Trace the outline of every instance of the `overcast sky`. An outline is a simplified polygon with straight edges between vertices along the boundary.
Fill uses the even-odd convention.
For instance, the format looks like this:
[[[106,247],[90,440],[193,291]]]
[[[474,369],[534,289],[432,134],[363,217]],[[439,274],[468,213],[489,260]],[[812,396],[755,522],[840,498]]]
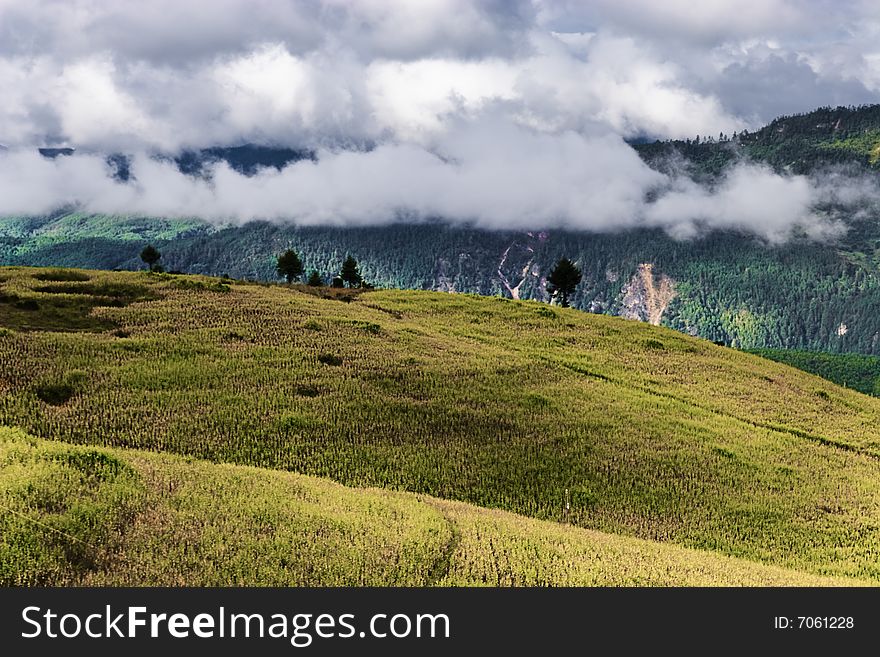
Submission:
[[[276,183],[277,205],[263,208],[263,215],[291,214],[293,200],[313,209],[299,215],[312,221],[373,217],[396,211],[469,213],[491,225],[520,225],[534,221],[599,228],[650,221],[639,208],[646,190],[665,182],[641,165],[621,139],[637,137],[689,137],[758,127],[779,114],[806,111],[824,105],[880,102],[880,2],[813,0],[601,0],[586,1],[497,0],[0,0],[0,143],[10,148],[0,170],[0,211],[29,210],[46,185],[68,187],[58,170],[23,170],[14,153],[34,145],[71,145],[81,149],[144,152],[249,142],[310,147],[326,151],[320,166],[304,165],[285,174],[305,176],[321,190],[317,198],[286,197],[294,179]],[[45,203],[67,200],[108,208],[105,192],[68,190],[60,197],[54,188]],[[245,220],[259,213],[217,203],[214,212]],[[362,190],[346,175],[365,175],[379,176],[374,190]],[[347,161],[340,148],[361,150],[374,149],[368,159]],[[382,193],[404,173],[410,181],[410,190]],[[155,209],[155,192],[143,187],[142,210]],[[11,190],[12,175],[20,186],[35,178],[43,188]],[[140,202],[112,189],[116,206]],[[461,190],[458,207],[442,195]],[[336,191],[350,194],[341,214]],[[532,165],[509,162],[535,155]],[[371,171],[378,162],[386,172]]]
[[[586,2],[493,0],[105,0],[0,0],[0,142],[8,145],[62,141],[82,146],[106,147],[147,145],[168,149],[246,140],[301,144],[328,141],[424,140],[454,117],[491,107],[540,130],[587,130],[596,122],[627,136],[683,137],[759,126],[779,114],[811,110],[817,106],[877,102],[880,96],[880,3],[810,0],[595,0]]]

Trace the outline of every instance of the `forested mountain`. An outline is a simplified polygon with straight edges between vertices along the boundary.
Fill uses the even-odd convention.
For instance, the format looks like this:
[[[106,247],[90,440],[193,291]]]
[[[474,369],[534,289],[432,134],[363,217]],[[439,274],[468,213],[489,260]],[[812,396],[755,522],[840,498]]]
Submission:
[[[880,224],[873,210],[849,218],[847,234],[831,244],[796,238],[782,245],[768,245],[749,235],[716,231],[695,240],[677,241],[659,230],[637,230],[613,234],[489,231],[437,223],[398,224],[376,227],[303,227],[256,222],[235,226],[215,226],[201,221],[138,217],[88,216],[69,210],[43,217],[11,217],[0,219],[0,264],[134,269],[142,266],[137,254],[147,241],[160,248],[165,269],[255,279],[275,279],[275,257],[288,246],[301,253],[306,271],[316,269],[327,279],[338,271],[347,253],[357,257],[366,280],[378,286],[452,291],[546,300],[545,278],[556,261],[564,255],[576,261],[585,274],[573,300],[574,307],[662,324],[718,342],[744,348],[788,348],[880,354]],[[880,157],[880,106],[818,110],[807,114],[780,118],[756,132],[641,144],[634,146],[646,162],[659,169],[685,166],[693,177],[710,181],[734,162],[754,160],[779,170],[820,176],[827,167],[845,167],[862,176],[873,177]],[[197,171],[205,159],[220,158],[244,173],[259,165],[282,166],[285,162],[313,156],[308,152],[245,148],[219,149],[185,156],[177,163]]]
[[[716,174],[723,172],[725,167],[741,158],[766,163],[778,170],[801,174],[812,173],[825,167],[837,165],[854,165],[874,172],[880,165],[880,104],[860,107],[821,108],[809,113],[779,117],[760,130],[729,135],[697,136],[693,139],[661,141],[633,145],[646,162],[659,167],[664,159],[677,154],[690,164],[693,173]]]

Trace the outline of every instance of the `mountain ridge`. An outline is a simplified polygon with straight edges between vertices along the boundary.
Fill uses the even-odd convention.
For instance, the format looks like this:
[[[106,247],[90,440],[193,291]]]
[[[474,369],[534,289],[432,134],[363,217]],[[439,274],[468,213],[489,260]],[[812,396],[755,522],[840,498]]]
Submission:
[[[287,247],[301,253],[307,270],[316,270],[327,280],[338,271],[347,253],[356,256],[368,281],[381,287],[466,292],[546,301],[545,279],[556,260],[565,256],[577,261],[585,276],[572,298],[574,307],[593,312],[628,316],[655,322],[717,342],[749,349],[777,348],[880,354],[880,225],[876,208],[865,208],[847,219],[847,232],[825,243],[796,235],[784,244],[767,244],[747,233],[717,230],[688,241],[677,240],[657,229],[637,229],[617,233],[487,230],[432,221],[365,227],[304,227],[255,221],[242,225],[217,225],[200,220],[80,214],[69,208],[44,217],[8,217],[0,219],[0,264],[136,269],[141,266],[137,253],[148,242],[162,250],[165,269],[254,280],[275,280],[274,258]],[[821,109],[806,114],[780,117],[758,131],[710,138],[644,143],[633,146],[644,160],[660,169],[671,164],[710,186],[732,164],[748,159],[785,172],[820,174],[829,167],[848,167],[869,179],[877,179],[875,152],[880,146],[880,105]],[[259,161],[277,167],[288,158],[310,158],[315,155],[305,150],[278,151],[267,147],[237,147],[194,156],[189,165],[195,173],[207,162],[225,159],[238,171],[254,173]],[[638,274],[647,267],[666,284],[668,301],[651,309]]]

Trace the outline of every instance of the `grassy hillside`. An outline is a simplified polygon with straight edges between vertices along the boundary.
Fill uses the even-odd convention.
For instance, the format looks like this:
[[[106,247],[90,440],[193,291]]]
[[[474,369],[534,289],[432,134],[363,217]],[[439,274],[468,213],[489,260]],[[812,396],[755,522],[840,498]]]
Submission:
[[[676,296],[662,314],[663,325],[739,348],[793,348],[835,352],[880,353],[880,242],[876,212],[865,212],[863,221],[852,221],[845,236],[833,245],[797,238],[783,245],[769,246],[748,235],[719,231],[691,241],[675,240],[658,229],[609,234],[556,231],[534,233],[482,230],[433,224],[350,227],[301,226],[255,222],[218,229],[205,222],[63,214],[41,219],[0,218],[0,264],[136,270],[143,267],[138,254],[148,242],[160,248],[164,268],[197,274],[228,275],[241,279],[276,280],[276,256],[291,246],[302,255],[306,271],[317,270],[328,282],[349,252],[357,258],[367,280],[383,288],[430,289],[510,297],[513,288],[520,299],[546,300],[545,277],[562,256],[577,260],[584,276],[571,301],[575,307],[615,315],[633,312],[627,293],[642,263],[652,263],[654,276],[672,278]]]
[[[842,585],[860,582],[812,576],[726,557],[550,523],[423,496],[372,489],[352,489],[311,477],[241,466],[219,465],[177,457],[120,449],[96,449],[34,439],[15,429],[0,429],[0,585],[42,584],[83,585],[589,585]]]
[[[792,350],[764,349],[751,352],[775,361],[787,364],[822,377],[843,386],[854,389],[869,395],[880,396],[880,357],[860,354],[833,354],[829,353]]]
[[[211,460],[286,470],[333,479],[351,486],[406,490],[607,532],[696,548],[814,574],[880,579],[880,401],[791,368],[662,328],[530,302],[447,294],[383,291],[326,299],[310,290],[148,274],[87,272],[71,273],[24,269],[1,269],[0,325],[0,424],[20,427],[41,438],[170,452]]]

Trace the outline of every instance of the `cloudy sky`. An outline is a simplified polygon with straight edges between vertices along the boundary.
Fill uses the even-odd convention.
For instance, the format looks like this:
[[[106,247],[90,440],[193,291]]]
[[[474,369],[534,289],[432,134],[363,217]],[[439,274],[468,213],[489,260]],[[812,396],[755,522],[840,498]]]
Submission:
[[[638,137],[687,137],[759,127],[777,115],[828,105],[880,102],[880,6],[877,2],[816,0],[590,0],[298,0],[0,0],[0,143],[9,147],[0,161],[0,213],[41,212],[52,204],[74,202],[96,211],[192,214],[239,220],[263,217],[307,221],[378,221],[395,214],[437,215],[496,226],[561,225],[599,229],[656,223],[686,236],[713,203],[688,194],[685,182],[668,180],[644,166],[622,139]],[[120,150],[136,154],[247,142],[317,148],[320,160],[245,179],[221,167],[211,181],[192,181],[142,156],[136,182],[124,187],[105,178],[100,159],[49,163],[32,157],[33,145],[72,145],[81,152]],[[803,180],[769,180],[795,197],[794,206],[782,209],[781,232],[809,215],[815,194]],[[768,171],[739,170],[727,186],[767,181]],[[657,187],[669,188],[664,207],[645,207],[644,194]],[[764,225],[766,216],[736,219],[736,211],[723,225]]]

